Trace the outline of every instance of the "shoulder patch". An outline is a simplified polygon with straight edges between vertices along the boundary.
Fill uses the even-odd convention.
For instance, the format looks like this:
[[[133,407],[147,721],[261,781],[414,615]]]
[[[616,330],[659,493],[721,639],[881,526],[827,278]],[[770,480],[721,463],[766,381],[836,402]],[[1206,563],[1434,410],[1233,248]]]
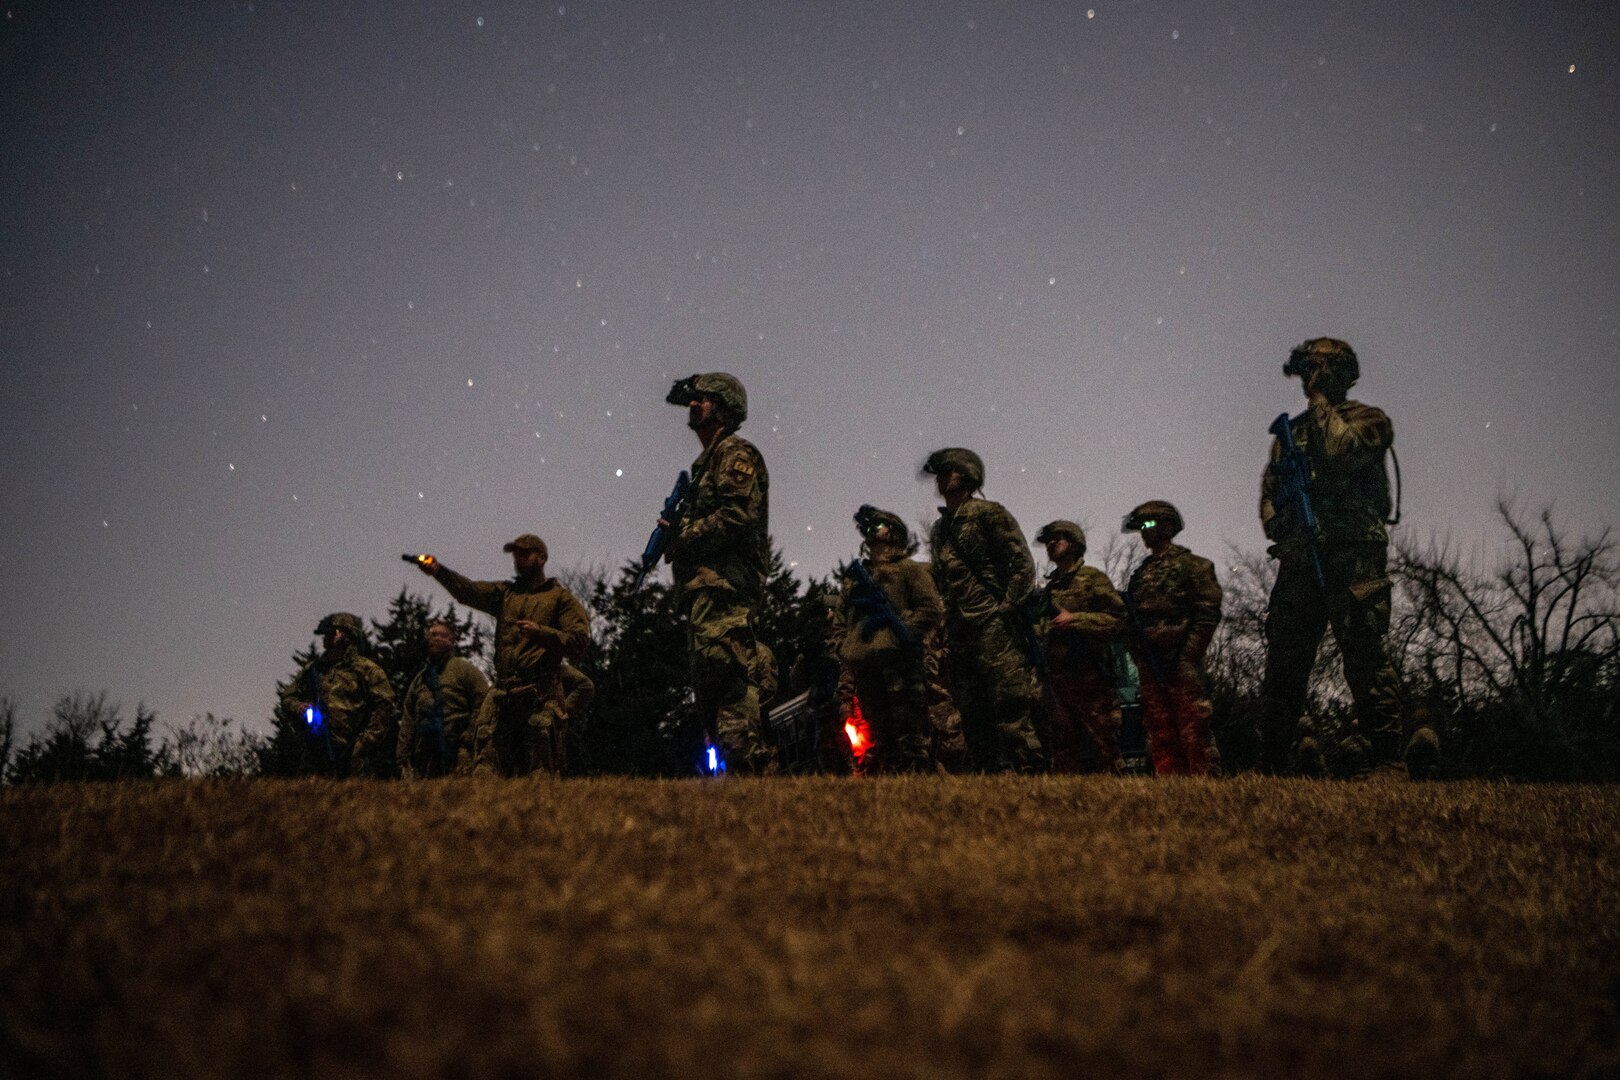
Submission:
[[[725,485],[733,489],[744,489],[752,486],[758,470],[758,464],[752,448],[738,439],[738,445],[731,447],[720,463],[720,478]]]

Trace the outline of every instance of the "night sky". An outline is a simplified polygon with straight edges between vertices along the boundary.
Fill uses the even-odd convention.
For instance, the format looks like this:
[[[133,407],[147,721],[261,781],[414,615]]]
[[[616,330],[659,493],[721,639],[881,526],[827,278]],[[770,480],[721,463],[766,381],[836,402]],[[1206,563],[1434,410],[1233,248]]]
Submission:
[[[206,710],[263,725],[292,654],[332,609],[379,617],[401,585],[446,598],[397,556],[427,550],[476,578],[509,574],[503,541],[536,530],[559,567],[617,565],[639,552],[663,494],[699,446],[664,396],[672,378],[718,368],[742,377],[772,481],[772,532],[801,572],[821,576],[856,549],[851,513],[868,501],[922,522],[937,500],[917,468],[931,448],[968,444],[988,461],[987,496],[1008,505],[1028,533],[1059,515],[1085,522],[1097,548],[1130,506],[1156,496],[1181,506],[1188,545],[1222,561],[1263,546],[1254,511],[1269,422],[1302,399],[1279,369],[1291,345],[1323,333],[1349,339],[1363,360],[1356,396],[1391,413],[1404,474],[1407,535],[1441,534],[1487,557],[1497,497],[1556,509],[1578,531],[1619,520],[1620,284],[1620,5],[1608,3],[882,3],[568,3],[22,4],[0,9],[0,603],[0,687],[32,726],[61,691],[103,689],[176,722]]]

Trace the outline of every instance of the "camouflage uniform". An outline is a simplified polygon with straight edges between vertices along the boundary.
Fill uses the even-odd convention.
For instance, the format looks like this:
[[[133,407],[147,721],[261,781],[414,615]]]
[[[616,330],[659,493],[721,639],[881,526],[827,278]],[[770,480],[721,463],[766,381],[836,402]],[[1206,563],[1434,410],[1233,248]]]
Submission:
[[[437,664],[430,659],[414,677],[405,692],[396,756],[402,772],[409,770],[419,777],[441,776],[456,770],[464,745],[490,686],[482,671],[463,657],[452,655]],[[435,718],[442,725],[438,733],[433,730]]]
[[[495,617],[495,687],[486,695],[465,741],[467,769],[475,775],[521,775],[540,768],[554,776],[560,772],[564,714],[563,662],[580,658],[589,644],[589,620],[581,603],[553,577],[537,581],[473,581],[437,563],[431,573],[456,601]],[[527,634],[513,624],[530,619],[542,628],[541,634]]]
[[[1279,500],[1281,443],[1274,437],[1261,483],[1260,516],[1266,537],[1273,542],[1267,552],[1280,562],[1266,621],[1267,661],[1263,685],[1262,744],[1264,768],[1273,773],[1288,771],[1306,702],[1308,681],[1323,634],[1330,626],[1341,651],[1345,676],[1355,703],[1357,733],[1346,742],[1350,757],[1372,765],[1393,761],[1399,756],[1403,713],[1399,681],[1383,646],[1391,615],[1391,583],[1386,571],[1391,498],[1383,460],[1393,441],[1392,423],[1382,410],[1349,399],[1336,404],[1318,395],[1307,410],[1292,421],[1292,437],[1309,459],[1312,503],[1319,527],[1316,547],[1326,588],[1319,584],[1304,529],[1293,503]],[[1315,339],[1295,352],[1341,360],[1348,347],[1328,353],[1326,343],[1343,346],[1332,339]],[[1350,352],[1350,381],[1358,370]]]
[[[848,578],[843,585],[843,617],[845,625],[841,656],[845,668],[849,698],[858,699],[874,740],[864,763],[867,772],[916,771],[930,767],[930,735],[923,642],[943,621],[944,607],[928,568],[897,550],[864,560],[868,571],[914,639],[910,647],[902,645],[889,627],[878,627],[868,640],[865,631],[867,624],[853,597],[854,587]]]
[[[966,746],[961,715],[945,681],[947,650],[942,626],[927,634],[924,643],[925,700],[930,730],[930,755],[937,769],[952,773],[964,772],[968,766]]]
[[[582,671],[570,664],[565,663],[559,671],[563,696],[560,714],[562,727],[555,742],[559,752],[556,770],[560,773],[566,768],[570,734],[577,739],[582,733],[582,722],[586,711],[594,700],[596,690],[595,683]]]
[[[761,455],[752,444],[732,431],[705,449],[693,463],[687,507],[668,551],[688,628],[692,683],[699,714],[732,772],[774,772],[774,749],[763,735],[753,617],[762,600],[769,558],[768,521],[768,474]]]
[[[1012,605],[1025,597],[1033,585],[1033,563],[1022,533],[1014,517],[998,503],[975,497],[962,502],[954,514],[943,506],[930,538],[932,572],[946,607],[947,681],[960,712],[969,761],[975,769],[1037,772],[1044,764],[1034,717],[1039,701],[1036,679],[1026,651],[1014,634]]]
[[[305,770],[334,777],[386,775],[387,763],[378,753],[394,730],[397,719],[394,692],[384,672],[376,663],[358,653],[354,643],[363,639],[363,628],[357,616],[341,613],[324,619],[316,631],[323,634],[329,622],[350,633],[351,641],[334,650],[327,650],[304,666],[281,695],[283,707],[303,725],[302,708],[312,702],[323,715],[323,731],[313,738],[306,726]]]
[[[1212,712],[1202,661],[1220,620],[1222,593],[1211,562],[1173,543],[1157,554],[1149,554],[1131,576],[1127,593],[1135,608],[1142,635],[1132,640],[1132,651],[1141,674],[1140,706],[1156,774],[1206,775],[1219,769],[1219,756],[1210,727]]]
[[[1082,770],[1082,732],[1089,736],[1099,769],[1118,774],[1125,769],[1119,750],[1119,735],[1122,719],[1120,700],[1114,684],[1111,643],[1119,635],[1126,621],[1123,601],[1106,575],[1096,568],[1078,563],[1071,572],[1053,569],[1044,588],[1047,616],[1040,625],[1048,666],[1047,713],[1054,772],[1074,773]],[[1063,629],[1053,625],[1054,609],[1074,613],[1075,620]]]
[[[789,694],[807,693],[807,706],[815,720],[816,768],[821,772],[848,775],[854,768],[852,749],[844,728],[844,712],[841,701],[846,679],[841,657],[843,631],[841,598],[831,594],[819,594],[806,608],[809,647],[795,662],[789,674]]]

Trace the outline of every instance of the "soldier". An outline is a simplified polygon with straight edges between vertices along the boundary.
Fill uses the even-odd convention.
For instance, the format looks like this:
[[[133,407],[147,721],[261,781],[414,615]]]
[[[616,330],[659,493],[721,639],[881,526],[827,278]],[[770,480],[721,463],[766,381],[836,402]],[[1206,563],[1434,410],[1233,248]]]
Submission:
[[[815,764],[818,772],[847,775],[854,770],[853,752],[844,724],[844,712],[841,701],[847,680],[841,658],[843,633],[842,600],[837,594],[819,592],[809,599],[804,609],[806,650],[796,659],[789,673],[788,695],[807,694],[806,704],[815,725]]]
[[[679,522],[659,521],[673,532],[667,549],[681,608],[687,616],[692,685],[700,718],[731,773],[764,774],[776,772],[775,750],[762,730],[760,681],[764,659],[757,649],[753,621],[763,598],[770,556],[768,532],[768,473],[759,451],[736,432],[747,416],[747,395],[740,381],[727,373],[707,373],[676,381],[665,401],[688,408],[688,425],[703,446],[691,469],[691,488]]]
[[[341,611],[324,617],[314,630],[322,639],[322,652],[302,669],[280,697],[287,711],[302,719],[307,742],[305,758],[307,771],[339,777],[382,775],[388,768],[376,753],[384,746],[396,723],[395,695],[382,668],[358,652],[367,639],[359,616]]]
[[[577,740],[584,735],[586,711],[594,700],[596,689],[594,681],[582,671],[571,664],[566,663],[561,666],[560,674],[563,696],[561,711],[562,731],[556,743],[562,755],[556,766],[559,773],[566,768],[570,736]]]
[[[561,774],[564,695],[561,669],[565,660],[578,660],[589,644],[588,618],[582,605],[557,579],[545,575],[548,548],[536,534],[522,534],[502,548],[513,556],[514,580],[502,582],[470,580],[430,558],[418,563],[423,572],[437,580],[457,601],[495,617],[495,687],[486,695],[464,744],[472,775],[523,775],[536,770],[553,777]]]
[[[1026,647],[1020,643],[1014,620],[1021,617],[1017,607],[1033,586],[1033,562],[1018,523],[1002,505],[977,496],[985,478],[982,458],[967,448],[944,448],[931,454],[924,466],[945,502],[930,535],[931,569],[946,609],[947,681],[960,711],[969,762],[976,770],[1040,771],[1045,762],[1034,719],[1039,700],[1035,676]]]
[[[861,764],[867,773],[924,771],[930,769],[930,729],[926,693],[925,642],[944,619],[944,607],[928,568],[911,558],[918,546],[899,516],[864,504],[854,517],[863,539],[864,568],[881,595],[868,595],[852,576],[845,576],[842,589],[843,642],[841,651],[850,699],[858,700],[874,742]]]
[[[1393,762],[1401,752],[1402,710],[1399,681],[1383,647],[1391,616],[1391,582],[1386,573],[1391,502],[1384,457],[1394,441],[1391,422],[1382,410],[1346,398],[1359,376],[1358,358],[1347,342],[1317,337],[1293,349],[1283,372],[1300,377],[1309,408],[1290,423],[1294,445],[1304,454],[1315,533],[1306,526],[1303,509],[1284,484],[1286,466],[1280,436],[1274,438],[1261,484],[1260,519],[1279,567],[1267,614],[1267,665],[1263,684],[1262,747],[1264,768],[1275,775],[1288,771],[1306,698],[1308,680],[1324,631],[1330,626],[1342,655],[1345,676],[1354,700],[1357,729],[1340,744],[1340,759],[1353,776]],[[1439,743],[1432,729],[1417,729],[1405,750],[1408,773],[1417,779],[1431,775],[1438,763]]]
[[[490,686],[482,671],[455,652],[455,627],[438,619],[428,625],[425,638],[427,658],[423,667],[413,678],[405,693],[397,749],[399,769],[405,777],[440,777],[456,771],[463,746]]]
[[[1210,725],[1212,710],[1202,663],[1220,621],[1222,593],[1211,562],[1172,542],[1183,529],[1182,517],[1171,503],[1156,500],[1139,505],[1123,521],[1122,532],[1137,532],[1150,553],[1132,574],[1124,599],[1131,622],[1133,653],[1141,673],[1140,707],[1156,774],[1212,775],[1218,771],[1219,756]]]
[[[1118,744],[1122,717],[1112,664],[1112,643],[1125,625],[1125,605],[1103,571],[1083,564],[1086,542],[1082,528],[1072,521],[1058,520],[1043,527],[1034,539],[1045,546],[1053,567],[1043,590],[1044,612],[1041,627],[1048,665],[1047,712],[1054,772],[1070,773],[1082,771],[1081,739],[1089,736],[1098,769],[1117,775],[1125,771]]]

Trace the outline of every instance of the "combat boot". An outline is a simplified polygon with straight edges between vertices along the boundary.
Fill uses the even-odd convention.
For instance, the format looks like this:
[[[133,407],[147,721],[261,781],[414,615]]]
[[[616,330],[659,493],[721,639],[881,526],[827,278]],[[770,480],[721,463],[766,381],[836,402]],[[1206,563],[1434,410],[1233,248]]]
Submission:
[[[1407,777],[1414,781],[1425,781],[1435,779],[1438,773],[1440,761],[1440,745],[1438,737],[1432,728],[1426,726],[1415,729],[1406,747],[1404,755]]]
[[[1295,751],[1295,771],[1299,776],[1315,779],[1321,779],[1327,776],[1326,759],[1320,744],[1312,735],[1300,739]]]
[[[1363,736],[1352,734],[1342,739],[1337,748],[1337,772],[1340,777],[1351,780],[1362,780],[1371,775],[1373,767],[1372,747]]]

